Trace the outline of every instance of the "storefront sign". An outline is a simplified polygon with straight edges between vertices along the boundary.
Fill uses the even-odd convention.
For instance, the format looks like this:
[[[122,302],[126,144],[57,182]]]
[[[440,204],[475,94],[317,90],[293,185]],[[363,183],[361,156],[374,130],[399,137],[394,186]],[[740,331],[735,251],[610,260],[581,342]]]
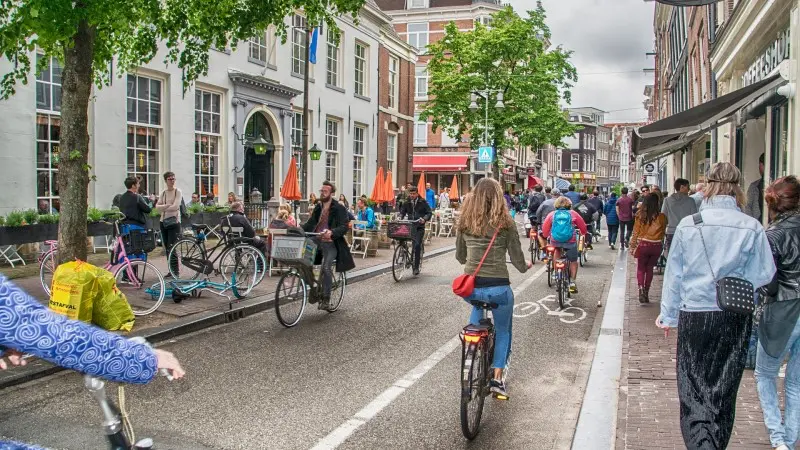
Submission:
[[[536,169],[533,167],[528,167],[527,170],[527,175],[531,176],[535,176],[536,174]]]
[[[765,79],[771,72],[777,68],[782,61],[789,59],[790,41],[790,35],[789,28],[779,33],[778,38],[765,50],[742,76],[742,83],[743,87]]]

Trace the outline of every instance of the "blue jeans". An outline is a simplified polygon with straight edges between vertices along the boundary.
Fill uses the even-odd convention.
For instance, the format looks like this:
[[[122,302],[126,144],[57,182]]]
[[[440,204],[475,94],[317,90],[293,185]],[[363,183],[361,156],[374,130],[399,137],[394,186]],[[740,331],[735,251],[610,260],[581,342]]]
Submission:
[[[512,317],[513,313],[514,301],[513,291],[510,286],[497,286],[495,287],[475,288],[472,294],[464,300],[468,302],[474,300],[490,303],[497,303],[499,307],[491,311],[495,328],[495,346],[492,367],[502,369],[506,367],[511,345]],[[483,312],[480,308],[474,307],[470,317],[470,324],[478,325],[482,317]]]
[[[800,321],[798,321],[784,350],[779,358],[774,358],[766,353],[760,341],[757,354],[755,372],[758,394],[763,412],[765,425],[768,429],[772,446],[776,447],[784,443],[793,449],[800,429]],[[776,381],[781,365],[788,354],[789,358],[785,376],[785,419],[782,424]]]

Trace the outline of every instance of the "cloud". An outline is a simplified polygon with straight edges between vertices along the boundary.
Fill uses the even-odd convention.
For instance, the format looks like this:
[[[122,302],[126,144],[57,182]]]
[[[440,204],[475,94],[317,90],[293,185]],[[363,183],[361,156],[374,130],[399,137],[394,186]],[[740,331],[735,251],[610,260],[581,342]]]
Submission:
[[[652,67],[653,62],[644,55],[653,50],[653,23],[654,3],[641,0],[541,0],[547,15],[547,21],[552,33],[551,43],[573,51],[572,62],[578,70],[579,80],[572,92],[572,106],[591,106],[611,112],[606,118],[607,122],[643,120],[647,117],[646,111],[642,105],[644,86],[653,82],[653,75],[644,73],[642,69]],[[513,6],[520,15],[537,6],[535,0],[510,0]]]

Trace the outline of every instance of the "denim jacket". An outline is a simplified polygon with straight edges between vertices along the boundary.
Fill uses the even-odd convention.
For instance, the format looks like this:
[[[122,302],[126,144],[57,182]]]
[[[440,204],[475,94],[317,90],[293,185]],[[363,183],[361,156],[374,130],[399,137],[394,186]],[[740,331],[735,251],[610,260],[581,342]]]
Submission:
[[[660,322],[671,327],[677,327],[679,311],[696,312],[717,311],[715,280],[710,265],[717,280],[726,277],[738,277],[750,281],[756,289],[770,282],[776,270],[768,240],[761,224],[740,211],[734,198],[729,196],[716,196],[702,203],[700,210],[703,220],[703,224],[695,225],[692,216],[685,217],[677,227],[669,254],[663,284]],[[702,229],[705,245],[705,252],[700,234]]]

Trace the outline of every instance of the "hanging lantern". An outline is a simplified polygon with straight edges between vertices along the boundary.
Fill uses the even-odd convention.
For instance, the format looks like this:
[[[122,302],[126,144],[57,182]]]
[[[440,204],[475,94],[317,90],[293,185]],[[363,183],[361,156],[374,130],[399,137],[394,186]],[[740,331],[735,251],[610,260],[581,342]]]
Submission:
[[[315,143],[311,149],[309,149],[310,159],[314,161],[316,161],[320,160],[322,152],[318,147]]]
[[[255,155],[262,155],[266,154],[269,142],[264,139],[263,136],[259,136],[259,138],[253,141],[252,144],[254,151]]]

